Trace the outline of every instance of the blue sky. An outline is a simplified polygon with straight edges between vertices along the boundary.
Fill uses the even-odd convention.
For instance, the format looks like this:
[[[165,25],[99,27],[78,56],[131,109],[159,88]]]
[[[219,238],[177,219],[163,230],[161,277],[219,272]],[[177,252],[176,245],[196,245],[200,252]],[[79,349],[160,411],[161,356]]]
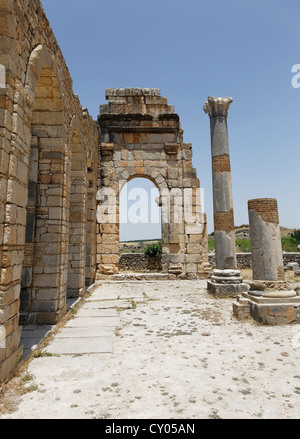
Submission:
[[[248,223],[247,201],[252,198],[271,197],[278,199],[280,222],[283,227],[300,228],[300,198],[299,194],[300,160],[300,89],[292,88],[292,66],[300,63],[300,1],[293,0],[93,0],[41,0],[72,76],[74,92],[79,95],[82,106],[88,108],[91,115],[96,119],[99,111],[99,105],[105,103],[105,88],[142,87],[160,88],[162,96],[166,96],[170,105],[175,105],[175,111],[179,114],[184,132],[184,141],[193,144],[193,165],[197,170],[201,186],[205,191],[205,211],[207,215],[209,232],[213,231],[210,134],[209,119],[202,109],[207,96],[231,96],[234,100],[229,111],[228,120],[234,207],[236,225]]]

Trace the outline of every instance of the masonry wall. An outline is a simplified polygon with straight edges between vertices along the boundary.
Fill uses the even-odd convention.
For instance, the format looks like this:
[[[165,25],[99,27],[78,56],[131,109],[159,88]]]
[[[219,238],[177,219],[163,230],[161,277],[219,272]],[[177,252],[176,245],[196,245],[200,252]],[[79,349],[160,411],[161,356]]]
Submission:
[[[119,259],[119,270],[122,271],[145,272],[158,271],[160,272],[162,270],[161,257],[150,257],[142,253],[123,253]]]
[[[66,300],[67,292],[75,297],[84,293],[85,285],[95,279],[95,227],[98,156],[97,152],[98,136],[96,124],[86,109],[82,108],[79,99],[73,92],[70,73],[39,0],[2,0],[0,4],[0,64],[5,66],[6,86],[0,89],[0,306],[0,323],[2,330],[0,354],[0,379],[4,378],[13,368],[21,353],[19,317],[20,312],[25,323],[57,323],[67,310]]]

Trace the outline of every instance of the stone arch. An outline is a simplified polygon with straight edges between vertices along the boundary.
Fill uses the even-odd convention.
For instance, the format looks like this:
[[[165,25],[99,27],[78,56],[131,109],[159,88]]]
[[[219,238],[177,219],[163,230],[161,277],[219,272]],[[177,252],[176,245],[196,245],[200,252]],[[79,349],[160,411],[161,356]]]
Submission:
[[[127,181],[135,177],[147,177],[160,189],[160,204],[162,208],[162,235],[163,249],[162,272],[175,274],[182,277],[194,278],[205,275],[208,258],[205,216],[201,213],[200,196],[200,184],[192,164],[192,146],[183,142],[183,133],[178,115],[174,112],[174,107],[169,105],[166,98],[162,97],[159,89],[125,88],[127,89],[107,89],[105,94],[109,104],[101,105],[98,119],[100,138],[100,155],[99,184],[100,190],[114,191],[115,195],[109,195],[104,203],[112,211],[111,199],[115,199],[116,207],[116,219],[118,214],[118,187],[122,187]],[[118,221],[106,222],[106,218],[99,215],[98,220],[98,277],[118,272]],[[100,211],[102,208],[103,199],[99,200]],[[186,210],[187,200],[189,205]]]
[[[58,79],[58,83],[60,87],[60,92],[63,99],[62,86],[62,75],[61,71],[59,67],[60,63],[55,59],[55,55],[44,45],[40,44],[31,52],[28,62],[24,82],[24,88],[27,95],[31,103],[33,103],[35,98],[35,92],[38,80],[41,76],[42,71],[45,67],[49,67],[53,72]]]
[[[143,169],[143,171],[139,171],[139,172],[134,168],[130,168],[128,171],[128,176],[126,180],[120,180],[119,189],[120,192],[126,184],[130,181],[136,178],[145,178],[149,180],[156,186],[160,193],[164,190],[168,188],[168,186],[166,180],[163,175],[159,171],[153,170],[151,174],[146,174]]]
[[[20,319],[21,323],[56,323],[67,310],[66,299],[66,270],[65,266],[66,252],[66,240],[64,231],[66,219],[65,187],[66,189],[65,130],[64,99],[63,97],[61,76],[53,54],[44,46],[40,45],[33,50],[29,59],[24,86],[27,97],[27,112],[29,120],[30,136],[28,182],[28,199],[26,209],[26,216],[25,251],[22,272],[21,289],[21,302]]]

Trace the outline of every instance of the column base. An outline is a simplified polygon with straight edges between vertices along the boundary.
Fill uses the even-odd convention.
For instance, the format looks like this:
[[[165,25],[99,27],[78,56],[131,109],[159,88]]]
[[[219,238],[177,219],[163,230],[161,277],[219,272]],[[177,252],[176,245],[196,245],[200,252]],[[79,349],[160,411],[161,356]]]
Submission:
[[[233,315],[240,320],[251,318],[260,324],[269,325],[286,325],[292,323],[300,323],[300,296],[297,295],[296,291],[264,291],[252,290],[247,293],[243,293],[242,295],[237,297],[237,302],[233,304]]]
[[[207,288],[208,292],[216,297],[220,298],[231,297],[235,297],[244,292],[248,292],[249,288],[249,285],[244,283],[239,270],[227,269],[223,270],[215,269],[212,276],[210,280],[207,284]]]
[[[280,291],[287,290],[289,285],[288,282],[280,280],[281,281],[261,280],[251,280],[253,281],[249,282],[250,290],[267,291]]]

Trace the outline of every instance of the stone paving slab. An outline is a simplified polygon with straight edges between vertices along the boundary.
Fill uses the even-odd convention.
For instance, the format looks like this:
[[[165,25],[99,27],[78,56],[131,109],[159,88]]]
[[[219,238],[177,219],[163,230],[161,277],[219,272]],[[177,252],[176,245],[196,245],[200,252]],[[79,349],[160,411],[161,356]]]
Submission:
[[[119,319],[115,317],[79,317],[76,319],[70,320],[66,325],[67,329],[69,327],[86,327],[91,328],[98,327],[113,327],[113,328],[117,326],[119,322]]]
[[[54,337],[59,339],[64,338],[62,339],[71,338],[95,338],[104,337],[108,336],[112,334],[112,328],[110,327],[95,327],[91,329],[90,327],[75,327],[71,328],[65,328]]]
[[[45,383],[51,388],[57,389],[59,381],[63,381],[66,385],[70,386],[70,393],[72,394],[75,388],[80,388],[82,384],[92,377],[94,373],[100,374],[105,366],[106,366],[111,356],[110,352],[106,354],[100,353],[102,354],[97,354],[79,355],[75,357],[70,355],[44,357],[36,358],[31,364],[33,374],[37,375],[41,374]]]
[[[68,337],[63,338],[57,337],[47,346],[46,352],[58,355],[67,355],[99,353],[112,353],[113,349],[112,336],[105,337],[82,337],[78,338]]]
[[[122,287],[122,283],[118,284],[118,285],[113,282],[113,285],[115,288],[109,290],[107,289],[97,289],[93,294],[93,299],[96,300],[106,299],[115,300],[121,299],[122,300],[127,299],[142,298],[144,293],[140,290],[136,290],[124,289]],[[131,282],[127,282],[128,285]]]
[[[111,301],[95,300],[89,300],[85,302],[84,310],[85,309],[115,309],[115,307],[120,305],[120,301],[115,300]]]
[[[77,318],[86,317],[98,317],[96,318],[105,317],[116,317],[117,313],[115,309],[110,308],[106,309],[92,308],[92,309],[85,306],[84,308],[79,310],[76,314]]]

